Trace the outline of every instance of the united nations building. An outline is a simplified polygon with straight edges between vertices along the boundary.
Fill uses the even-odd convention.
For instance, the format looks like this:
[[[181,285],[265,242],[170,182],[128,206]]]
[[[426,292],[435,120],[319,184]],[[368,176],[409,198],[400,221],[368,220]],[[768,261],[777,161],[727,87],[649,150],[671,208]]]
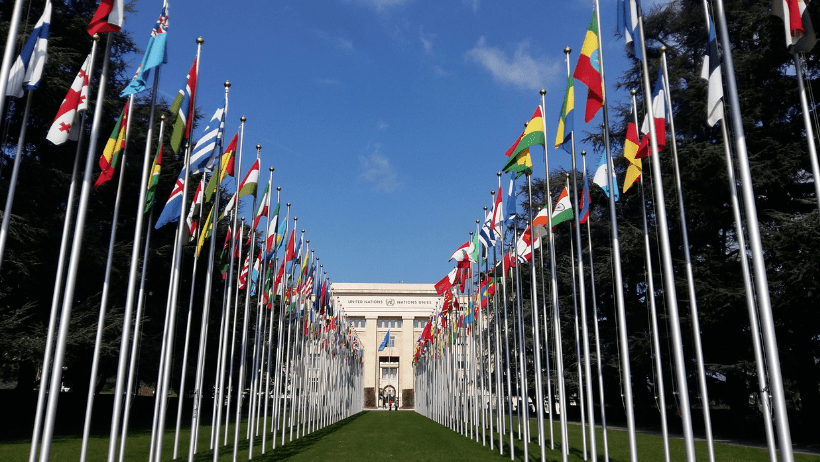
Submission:
[[[442,303],[442,297],[438,296],[433,284],[377,283],[345,283],[333,282],[333,295],[335,304],[345,312],[364,347],[364,381],[365,407],[384,406],[391,400],[400,407],[412,407],[414,392],[413,354],[416,343],[432,312]],[[384,348],[379,350],[384,341]]]

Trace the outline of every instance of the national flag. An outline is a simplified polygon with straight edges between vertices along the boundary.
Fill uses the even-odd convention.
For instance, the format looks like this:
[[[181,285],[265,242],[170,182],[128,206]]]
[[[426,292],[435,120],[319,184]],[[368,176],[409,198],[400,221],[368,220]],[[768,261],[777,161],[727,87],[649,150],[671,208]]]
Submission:
[[[151,32],[151,36],[144,55],[135,75],[126,87],[122,91],[120,96],[123,97],[145,91],[148,85],[148,81],[151,71],[167,61],[166,43],[168,22],[168,1],[164,0],[161,12],[154,27]]]
[[[232,209],[236,203],[238,199],[247,195],[255,194],[257,189],[259,174],[259,169],[260,161],[257,159],[240,184],[238,192],[232,196],[232,197],[228,202],[220,217],[220,219]]]
[[[639,36],[638,23],[638,7],[635,0],[618,0],[617,7],[616,29],[618,34],[623,36],[625,40],[625,46],[626,50],[639,60],[642,60],[642,53],[638,52],[636,53],[634,47],[634,40]]]
[[[262,252],[259,252],[254,260],[254,264],[251,270],[251,296],[255,296],[257,291],[257,282],[260,272],[262,264]]]
[[[536,239],[533,241],[530,227],[527,227],[523,234],[521,235],[516,243],[516,253],[518,262],[524,262],[531,261],[533,248],[534,249],[540,248],[540,237],[536,234]],[[555,224],[553,221],[553,227]]]
[[[598,32],[596,13],[593,11],[592,17],[573,76],[588,87],[588,92],[585,113],[585,123],[590,122],[595,115],[601,108],[603,104],[603,88],[602,79],[600,71],[600,56]]]
[[[213,221],[215,210],[213,206],[211,210],[208,214],[205,222],[199,235],[199,238],[197,242],[197,246],[196,255],[198,256],[205,241],[209,237],[210,237],[213,231]],[[229,242],[230,232],[226,233],[226,244]],[[226,271],[223,271],[223,280],[225,277]],[[224,247],[223,252],[224,254]]]
[[[545,206],[533,219],[533,226],[535,230],[535,235],[539,238],[546,235],[546,230],[549,229],[549,209]]]
[[[502,188],[500,186],[495,198],[495,202],[492,213],[492,227],[496,235],[496,239],[503,237],[503,225],[504,217],[502,197]]]
[[[443,278],[439,282],[434,285],[438,295],[442,295],[443,294],[452,288],[456,281],[457,274],[458,268],[455,268]]]
[[[144,213],[146,213],[150,210],[154,203],[156,188],[159,181],[162,159],[162,151],[163,143],[161,139],[151,168],[151,176],[150,176],[145,197],[145,206]]]
[[[89,54],[80,69],[58,111],[46,137],[50,141],[55,145],[59,145],[70,139],[76,141],[79,134],[79,121],[81,116],[88,108],[89,84],[89,71],[92,65],[91,59],[91,55]]]
[[[219,144],[223,137],[224,127],[224,108],[218,108],[210,120],[204,131],[205,132],[196,143],[192,151],[190,158],[190,162],[192,174],[202,173],[206,171],[212,171]]]
[[[383,351],[389,342],[390,338],[390,331],[388,328],[388,330],[379,346],[378,351]]]
[[[606,195],[609,196],[609,189],[607,175],[608,175],[607,158],[606,152],[602,153],[600,162],[593,179],[593,183],[601,187]],[[619,201],[619,196],[617,179],[614,172],[612,174],[612,183],[614,186],[614,200]]]
[[[579,217],[579,223],[582,224],[586,223],[588,219],[591,201],[590,191],[589,188],[588,175],[584,174],[584,186],[582,194],[582,205],[580,205],[581,211]]]
[[[179,154],[180,146],[184,146],[183,141],[189,140],[190,132],[192,128],[194,115],[194,103],[196,91],[198,66],[197,65],[197,58],[195,58],[191,68],[186,78],[186,84],[184,88],[180,90],[171,107],[169,112],[178,114],[173,124],[173,130],[170,141],[170,146],[175,153]]]
[[[788,51],[793,54],[801,52],[807,52],[811,50],[816,42],[816,38],[812,23],[809,14],[806,0],[773,0],[772,5],[772,14],[776,15],[784,21],[785,39]]]
[[[250,252],[246,256],[245,260],[239,275],[239,282],[238,289],[245,289],[249,270],[249,262]]]
[[[99,165],[102,171],[94,185],[95,189],[113,178],[120,154],[124,151],[126,144],[128,119],[129,105],[130,100],[127,100],[119,118],[106,144],[102,155],[99,161]]]
[[[462,245],[453,253],[448,261],[455,259],[459,267],[469,266],[470,262],[476,261],[472,258],[475,251],[475,246],[473,241],[469,241]]]
[[[278,223],[279,212],[280,204],[278,203],[270,218],[266,234],[266,251],[268,260],[273,260],[276,248],[276,234]]]
[[[574,92],[573,79],[570,75],[567,80],[567,84],[564,101],[559,119],[558,128],[555,145],[556,148],[561,147],[568,153],[572,153],[572,147],[570,143],[574,126]]]
[[[642,173],[642,160],[636,157],[639,149],[638,142],[637,128],[634,123],[630,122],[628,125],[626,136],[626,140],[624,144],[624,156],[629,162],[624,180],[623,190],[624,194],[640,177]]]
[[[124,9],[123,0],[101,0],[101,1],[86,30],[90,36],[101,33],[120,32],[123,23],[124,13]]]
[[[295,229],[291,231],[291,235],[286,248],[286,253],[284,261],[288,262],[292,261],[295,257]]]
[[[496,236],[494,227],[492,226],[493,216],[491,211],[488,211],[485,216],[485,219],[482,228],[480,229],[478,237],[480,242],[487,248],[493,247],[496,243]]]
[[[180,215],[182,204],[182,197],[184,185],[184,181],[186,172],[184,168],[182,169],[169,198],[155,225],[155,229],[158,229],[168,223],[178,221]]]
[[[720,62],[720,58],[716,41],[715,27],[710,17],[709,22],[709,41],[707,45],[707,53],[705,54],[700,77],[708,82],[707,115],[707,121],[709,126],[714,126],[719,120],[723,119],[723,95],[722,78]]]
[[[522,175],[530,175],[532,172],[532,162],[529,148],[526,148],[508,161],[505,165],[502,170],[505,173],[515,173],[516,178]]]
[[[554,227],[563,222],[571,220],[574,217],[574,213],[572,205],[569,199],[567,187],[565,187],[562,191],[553,210],[552,221],[553,228]]]
[[[195,238],[197,230],[198,224],[195,220],[195,215],[197,215],[203,203],[203,183],[201,180],[198,184],[189,212],[186,218],[186,225],[189,231],[189,235],[191,240]]]
[[[525,149],[535,145],[545,145],[545,140],[543,114],[540,106],[538,106],[535,111],[530,121],[525,128],[525,129],[513,145],[505,153],[506,157],[515,158],[517,154]]]
[[[222,181],[226,174],[234,177],[234,168],[235,154],[237,147],[238,137],[238,133],[236,133],[222,155],[219,162],[219,173],[214,173],[211,177],[206,188],[205,193],[206,201],[210,201],[212,196],[216,189],[218,183]]]
[[[9,77],[5,95],[19,98],[24,97],[24,90],[34,90],[38,88],[41,78],[44,66],[47,60],[47,49],[52,8],[51,0],[47,0],[42,14],[9,72]]]
[[[659,69],[658,77],[656,81],[652,97],[652,104],[655,128],[655,132],[657,136],[657,142],[658,152],[662,151],[666,146],[666,123],[665,119],[666,115],[665,92],[663,82],[663,74],[662,69]],[[645,139],[639,147],[637,157],[641,158],[651,156],[651,149],[648,148],[650,139]],[[649,135],[650,131],[649,123],[647,114],[644,119],[641,131],[644,135]],[[647,149],[642,149],[643,146],[647,146]]]
[[[262,217],[268,217],[270,205],[270,183],[268,183],[265,189],[257,207],[254,217],[253,228],[256,229]]]
[[[507,213],[506,220],[508,222],[517,218],[517,189],[515,183],[517,177],[514,173],[511,177],[508,192],[508,196],[506,206]]]

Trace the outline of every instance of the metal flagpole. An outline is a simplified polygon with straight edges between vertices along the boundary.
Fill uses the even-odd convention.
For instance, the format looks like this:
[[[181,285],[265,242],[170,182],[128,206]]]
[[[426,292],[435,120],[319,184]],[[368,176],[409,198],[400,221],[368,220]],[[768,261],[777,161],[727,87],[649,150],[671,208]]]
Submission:
[[[602,83],[602,102],[604,122],[604,140],[607,159],[607,176],[610,222],[612,241],[612,260],[614,268],[614,276],[616,311],[616,316],[619,320],[618,325],[618,332],[624,400],[628,434],[630,461],[637,462],[637,444],[634,414],[630,364],[629,360],[628,341],[626,326],[626,312],[623,288],[623,281],[617,220],[614,191],[617,186],[611,177],[614,171],[609,134],[609,121],[607,91],[605,81],[603,44],[601,40],[601,34],[598,34],[598,61]],[[601,25],[599,1],[595,0],[595,7],[596,23]]]
[[[554,450],[554,427],[553,419],[554,407],[552,403],[553,398],[552,393],[551,378],[550,361],[548,312],[546,290],[548,285],[544,273],[544,249],[542,245],[539,249],[540,264],[539,268],[543,282],[541,286],[542,292],[542,299],[544,310],[543,323],[544,341],[543,345],[544,351],[546,379],[547,398],[546,401],[549,411],[550,450]]]
[[[16,48],[16,44],[23,4],[23,0],[15,0],[11,18],[9,24],[9,29],[4,53],[2,63],[0,67],[0,110],[4,114],[6,94],[10,72],[13,62],[14,55]]]
[[[590,454],[593,461],[597,461],[597,446],[596,441],[591,366],[590,361],[589,332],[587,320],[587,312],[583,257],[583,246],[581,238],[580,213],[585,204],[582,205],[583,197],[579,198],[577,190],[577,174],[574,130],[571,134],[571,144],[572,154],[571,158],[572,176],[572,195],[574,199],[574,204],[578,204],[579,210],[574,214],[574,234],[576,250],[575,260],[578,266],[577,271],[580,290],[578,291],[581,311],[581,328],[583,343],[585,384],[586,392],[587,417],[590,447]],[[567,47],[565,51],[567,59],[567,75],[570,76],[569,52],[571,48]]]
[[[274,394],[276,401],[273,411],[272,422],[272,450],[276,447],[277,432],[279,428],[280,411],[283,411],[282,407],[283,393],[280,393],[282,386],[282,366],[283,356],[282,351],[285,340],[283,334],[284,321],[285,315],[283,297],[280,297],[279,309],[279,319],[277,333],[277,354],[275,366]],[[278,260],[277,255],[278,245],[274,241],[272,250],[274,251],[274,270],[276,274],[274,277],[273,292],[274,302],[278,287],[276,283]],[[289,222],[289,213],[290,203],[287,203],[287,210],[285,222]],[[277,187],[277,202],[279,205],[281,188]],[[283,239],[288,238],[283,235]],[[276,236],[273,240],[276,241]]]
[[[502,268],[501,284],[502,294],[502,302],[504,314],[505,353],[506,357],[506,365],[505,372],[507,384],[507,403],[509,418],[510,454],[511,460],[514,460],[514,436],[513,425],[512,402],[512,391],[510,371],[510,356],[509,333],[506,290],[506,270],[503,263],[504,257],[504,253],[505,227],[502,227],[501,244]],[[501,172],[497,172],[499,190],[501,190]],[[503,449],[503,445],[500,445]]]
[[[65,274],[66,254],[69,244],[72,229],[71,225],[73,217],[77,188],[79,181],[78,174],[80,157],[82,146],[82,139],[84,134],[85,116],[80,116],[80,126],[68,197],[67,201],[56,275],[52,298],[52,302],[49,319],[43,363],[41,370],[40,383],[38,387],[38,397],[33,434],[28,462],[36,462],[43,422],[43,413],[46,401],[46,384],[49,380],[57,319]],[[100,35],[94,34],[89,64],[89,75],[93,75],[93,64]]]
[[[676,380],[680,397],[680,412],[683,426],[684,440],[687,462],[693,462],[696,458],[695,453],[686,369],[682,343],[680,321],[672,261],[668,222],[666,213],[665,200],[660,162],[651,162],[653,180],[657,228],[660,239],[659,245],[661,256],[661,261],[665,284],[666,297],[672,341]],[[654,122],[655,117],[652,99],[652,91],[649,80],[645,40],[640,2],[638,0],[638,23],[641,52],[643,57],[642,64],[642,77],[644,100],[648,120],[651,151],[652,155],[657,159],[658,153],[657,135]],[[623,348],[628,347],[626,338],[621,338]],[[626,404],[631,407],[631,402]]]
[[[818,203],[818,208],[820,208],[820,164],[818,164],[818,160],[813,129],[810,116],[810,111],[808,105],[804,80],[803,75],[801,58],[797,53],[793,53],[792,57],[795,64],[796,78],[797,79],[805,131],[806,129],[806,138],[808,145],[809,156],[814,180],[815,195]]]
[[[598,314],[594,270],[590,221],[588,218],[587,225],[590,271],[591,291],[593,305],[594,331],[596,347],[597,370],[599,393],[602,429],[602,434],[605,462],[609,462],[608,438],[607,434],[603,380],[600,346],[600,339],[598,323]],[[581,150],[582,156],[583,174],[586,182],[587,171],[585,159],[586,151]]]
[[[516,264],[515,268],[516,296],[516,300],[518,324],[519,347],[518,351],[519,355],[519,365],[521,377],[521,398],[523,409],[523,419],[519,411],[519,420],[522,424],[523,430],[522,440],[524,443],[525,460],[528,460],[529,446],[531,439],[530,430],[528,376],[527,363],[525,354],[526,348],[525,327],[523,314],[521,288],[521,279],[518,261],[518,252],[516,247]],[[515,241],[517,244],[518,238],[516,228]],[[532,238],[532,231],[530,228]]]
[[[658,319],[655,298],[654,274],[651,256],[651,251],[646,213],[646,205],[644,189],[643,175],[640,175],[641,205],[644,240],[647,291],[645,295],[649,302],[652,343],[651,347],[654,352],[654,366],[657,374],[656,383],[658,390],[659,408],[661,420],[664,454],[664,461],[670,462],[668,424],[666,412],[665,391],[659,338]],[[638,126],[636,95],[637,91],[631,89],[633,123]],[[652,162],[651,158],[647,161]]]
[[[3,210],[2,227],[0,229],[0,268],[4,259],[5,250],[11,216],[13,202],[18,178],[20,162],[25,146],[25,138],[28,125],[28,121],[33,95],[33,90],[26,90],[26,100],[17,147],[12,169],[5,207]]]
[[[478,362],[476,369],[479,381],[478,404],[477,411],[480,411],[480,421],[482,441],[482,446],[486,446],[486,416],[484,410],[484,386],[483,363],[482,359],[483,353],[483,343],[480,328],[480,318],[479,314],[480,308],[480,293],[481,287],[480,283],[481,279],[481,270],[480,266],[481,256],[481,244],[479,239],[478,246],[478,259],[476,263],[476,275],[478,279],[478,288],[475,309],[473,314],[474,330],[474,341],[479,354],[475,355]],[[476,220],[476,237],[480,231],[480,220]],[[486,206],[484,215],[486,216]]]
[[[120,173],[115,200],[104,280],[103,290],[102,290],[91,369],[81,447],[80,462],[86,462],[92,414],[94,401],[102,339],[104,331],[110,285],[110,279],[115,247],[120,203],[124,181],[127,155],[127,148],[130,134],[131,118],[133,110],[134,96],[132,93],[128,100],[128,105],[125,140],[120,163]],[[128,318],[123,322],[131,322]]]
[[[661,57],[666,105],[670,108],[669,115],[674,170],[679,207],[683,250],[685,259],[685,265],[693,335],[694,347],[697,361],[698,381],[703,411],[704,425],[709,461],[714,462],[714,444],[712,432],[710,406],[709,402],[699,320],[688,237],[688,233],[682,191],[677,152],[677,145],[672,107],[666,56],[666,46],[661,46]]]
[[[754,271],[754,278],[760,317],[761,329],[768,368],[775,422],[782,461],[790,462],[794,459],[783,384],[767,278],[752,181],[741,115],[732,55],[728,51],[724,56],[729,99],[732,116],[733,129],[740,173],[741,188],[746,215],[746,229],[749,235],[749,244]],[[715,0],[715,11],[723,50],[731,50],[726,22],[723,0]]]
[[[234,305],[233,318],[231,332],[229,364],[227,367],[228,371],[227,378],[228,382],[227,387],[227,399],[225,416],[225,429],[223,446],[228,444],[229,428],[231,417],[231,409],[233,385],[234,356],[236,343],[236,329],[238,313],[239,309],[240,281],[237,281],[237,286],[235,290],[231,290],[228,296],[234,298]],[[242,257],[242,252],[244,237],[245,217],[242,217],[236,235],[238,236],[237,240],[239,271],[238,279],[240,278],[244,269],[244,265]],[[227,343],[226,343],[223,349],[223,355],[227,354]],[[237,399],[243,391],[238,389]],[[226,319],[226,334],[225,341],[227,342],[227,321]],[[246,256],[246,261],[251,265]],[[237,215],[239,211],[237,208]]]
[[[253,263],[253,255],[255,247],[253,244],[254,240],[255,229],[251,226],[250,235],[250,244],[248,250],[248,273],[246,277],[245,288],[245,299],[243,317],[242,336],[238,380],[235,424],[234,435],[233,460],[237,460],[239,437],[244,396],[245,374],[245,361],[247,353],[248,345],[249,317],[250,319],[249,306],[250,304],[251,274]],[[238,207],[238,197],[235,206]],[[250,426],[250,420],[247,425]]]
[[[196,453],[201,413],[201,402],[203,393],[204,369],[211,298],[210,294],[212,287],[215,244],[217,227],[215,223],[217,216],[215,215],[219,205],[220,189],[217,184],[214,200],[214,215],[211,219],[211,226],[213,230],[210,237],[208,259],[205,275],[205,283],[199,343],[197,357],[197,363],[192,414],[191,432],[189,442],[188,461],[192,462],[194,454]],[[227,116],[230,82],[226,81],[225,86],[223,122]],[[217,136],[215,157],[221,155],[224,137]],[[214,409],[218,408],[219,404],[215,399]],[[216,420],[212,418],[212,430]],[[224,128],[219,127],[217,134]],[[220,324],[220,335],[222,331],[222,325]],[[215,174],[220,175],[218,169]],[[219,126],[223,125],[221,120]],[[222,318],[224,321],[224,310]]]
[[[266,308],[263,304],[262,309],[267,309],[269,312],[269,318],[267,356],[265,379],[265,396],[262,438],[261,445],[261,453],[265,454],[266,449],[267,431],[268,408],[270,403],[270,380],[273,331],[273,324],[275,312],[272,306],[272,294],[269,294],[269,303]],[[261,285],[263,291],[268,294],[268,290],[265,286],[267,277],[271,275],[270,270],[275,271],[275,268],[269,268],[265,258],[263,265],[265,276]],[[269,209],[266,218],[265,237],[261,251],[266,251],[266,247],[268,232],[270,225],[270,211]],[[268,189],[269,193],[268,200],[268,207],[270,204],[270,197],[274,167],[269,167],[269,176]],[[281,188],[276,189],[281,190]]]
[[[85,166],[71,252],[68,270],[59,330],[54,355],[46,417],[42,438],[40,456],[40,462],[47,462],[50,457],[57,407],[62,379],[62,369],[64,361],[67,338],[72,309],[80,256],[82,249],[83,234],[89,197],[91,192],[94,155],[96,151],[103,106],[102,101],[104,100],[111,46],[113,35],[108,34],[97,98],[98,103],[95,108]],[[4,80],[1,85],[6,85]]]
[[[496,427],[498,434],[498,446],[500,455],[504,455],[503,443],[504,431],[504,425],[503,393],[501,377],[500,330],[497,299],[498,288],[496,283],[497,279],[497,257],[496,246],[493,246],[493,273],[494,288],[492,296],[493,314],[493,319],[495,327],[495,336],[494,367],[496,386]],[[496,235],[496,241],[503,249],[504,241],[502,231],[501,235]],[[491,190],[492,203],[495,204],[495,190]],[[499,195],[502,193],[499,185]],[[493,213],[497,213],[494,206]]]
[[[553,319],[555,350],[556,378],[559,396],[559,405],[561,432],[561,444],[562,460],[566,462],[569,450],[566,409],[566,398],[562,349],[562,340],[560,328],[560,317],[557,286],[557,273],[555,261],[555,255],[554,234],[552,230],[552,197],[549,178],[550,174],[547,143],[545,135],[544,151],[546,188],[545,190],[548,221],[548,236],[550,259],[551,287],[553,310]],[[544,114],[546,90],[540,89],[542,113]],[[543,118],[543,130],[546,135],[546,122]]]

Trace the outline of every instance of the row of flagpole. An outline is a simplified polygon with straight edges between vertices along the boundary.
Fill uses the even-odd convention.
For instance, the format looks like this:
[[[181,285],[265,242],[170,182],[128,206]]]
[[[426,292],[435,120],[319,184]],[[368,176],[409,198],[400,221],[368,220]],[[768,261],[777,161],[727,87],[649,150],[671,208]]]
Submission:
[[[480,354],[473,354],[469,359],[481,363],[477,366],[482,371],[493,369],[499,383],[504,374],[509,384],[505,395],[502,387],[496,387],[496,399],[494,402],[492,387],[488,387],[490,399],[478,406],[492,413],[495,401],[496,425],[500,437],[505,431],[510,431],[510,457],[513,458],[512,399],[528,402],[525,353],[523,331],[526,323],[522,316],[518,267],[516,266],[514,296],[507,294],[507,261],[531,261],[532,357],[536,370],[532,375],[535,380],[538,443],[544,460],[545,443],[542,412],[547,403],[552,424],[552,393],[547,380],[547,400],[541,398],[544,386],[540,379],[544,368],[539,364],[543,353],[547,358],[546,367],[549,379],[549,353],[545,343],[542,349],[538,327],[539,318],[535,258],[523,258],[519,250],[504,256],[495,266],[503,266],[501,279],[502,291],[493,297],[493,313],[499,313],[496,303],[500,303],[505,314],[509,300],[517,314],[512,316],[514,337],[522,343],[511,350],[509,343],[508,317],[504,315],[504,329],[506,342],[506,368],[501,368],[501,324],[497,314],[487,318],[486,324],[477,321],[480,301],[474,301],[471,293],[463,291],[467,277],[467,288],[473,287],[470,272],[463,272],[464,263],[481,263],[479,239],[472,240],[458,249],[451,259],[457,259],[457,269],[437,284],[439,294],[446,294],[444,303],[432,315],[416,348],[417,411],[467,435],[466,428],[474,424],[478,430],[478,419],[471,420],[467,409],[470,396],[483,396],[487,393],[482,374],[480,381],[469,380],[471,363],[453,359],[464,357],[459,348],[466,348],[455,338],[460,335],[466,335],[466,343],[473,341],[469,334],[461,334],[459,329],[472,325],[474,329],[487,331],[488,345],[484,348],[479,341]],[[698,392],[702,409],[709,461],[715,459],[703,352],[678,161],[673,114],[667,115],[664,106],[672,108],[665,47],[661,48],[661,72],[653,94],[649,78],[643,19],[639,1],[625,7],[625,20],[633,22],[625,27],[628,43],[634,35],[640,47],[634,51],[642,66],[641,85],[643,89],[646,117],[642,131],[646,135],[640,147],[637,144],[637,131],[633,130],[634,143],[630,146],[630,129],[628,129],[625,155],[636,173],[626,173],[632,180],[624,185],[624,192],[631,186],[631,181],[640,180],[645,258],[646,257],[647,298],[648,303],[656,384],[662,421],[665,460],[671,460],[650,244],[640,158],[649,158],[658,249],[661,256],[661,273],[671,335],[674,374],[687,460],[695,460],[693,427],[681,329],[680,326],[665,197],[658,154],[660,141],[665,141],[665,133],[657,133],[655,120],[668,118],[672,141],[672,158],[683,244],[695,363],[697,368]],[[754,274],[751,275],[746,251],[740,252],[761,400],[764,403],[764,421],[770,461],[777,460],[777,448],[779,447],[782,460],[793,460],[770,301],[730,52],[725,54],[730,109],[740,172],[740,186],[747,221],[741,221],[742,212],[735,186],[734,165],[723,110],[720,56],[717,53],[714,27],[709,19],[708,2],[704,1],[710,40],[702,77],[710,82],[709,106],[707,107],[710,125],[720,121],[726,155],[729,185],[739,249],[747,249],[754,265]],[[520,249],[524,241],[524,254],[532,255],[539,239],[532,203],[530,153],[517,146],[523,141],[528,146],[543,144],[545,152],[546,208],[538,215],[546,218],[541,225],[549,238],[551,285],[549,291],[553,298],[555,329],[553,336],[555,340],[556,385],[560,396],[562,441],[562,457],[567,460],[564,373],[561,346],[553,231],[557,210],[553,212],[546,136],[536,139],[528,126],[507,154],[511,158],[504,170],[528,175],[529,226],[520,240],[515,229],[511,246]],[[615,202],[618,199],[608,130],[604,129],[605,158],[601,162],[604,174],[602,184],[597,173],[595,182],[604,188],[609,200],[612,254],[623,400],[627,419],[630,460],[637,460],[628,342]],[[569,243],[575,254],[573,257],[573,296],[576,304],[576,356],[578,357],[579,399],[583,426],[585,404],[592,460],[596,460],[595,415],[591,401],[593,401],[591,359],[589,332],[586,320],[587,305],[580,224],[587,219],[583,211],[579,214],[572,213],[575,226]],[[572,158],[572,194],[575,203],[588,207],[586,162],[583,163],[585,193],[580,201],[577,192],[574,133],[567,115],[573,108],[572,76],[570,76],[569,48],[566,49],[569,80],[556,147],[566,143],[561,134],[569,138]],[[597,99],[603,109],[605,127],[609,126],[600,36],[598,37],[597,24],[601,24],[597,1],[590,30],[596,37],[597,66],[601,87]],[[813,170],[817,163],[797,51],[807,51],[789,43],[790,51],[794,52]],[[601,415],[603,423],[604,454],[608,461],[600,351],[595,316],[596,361],[598,364]],[[722,1],[716,0],[715,10],[723,50],[730,50]],[[455,390],[460,393],[457,400],[466,404],[463,413],[458,407],[447,409],[438,396],[450,396],[447,391]],[[447,331],[454,311],[456,316],[475,316],[470,322],[458,321],[454,332]],[[462,293],[468,297],[467,310],[453,310],[453,301]],[[492,213],[492,232],[504,236],[497,219],[499,201]],[[525,458],[528,458],[529,425],[524,425],[523,434],[519,431],[519,439],[524,441]],[[509,430],[501,423],[504,414],[504,401],[506,396],[510,412]],[[544,107],[542,90],[542,103],[530,123],[539,119],[546,134],[546,124],[541,114]],[[583,355],[578,341],[578,299],[580,299],[581,338],[583,338]],[[524,385],[517,392],[511,387],[511,374]],[[495,336],[496,350],[490,346],[490,333],[493,323],[497,334]],[[590,90],[589,101],[598,90],[578,76],[578,68],[575,77],[587,84]],[[634,127],[638,125],[634,90],[632,90]],[[519,406],[519,419],[530,420],[526,406],[522,411]],[[489,272],[482,275],[480,264],[475,265],[479,282]],[[589,237],[590,270],[592,270],[592,239]],[[588,456],[586,434],[583,435],[584,457]],[[591,274],[591,288],[595,302],[594,275]],[[510,351],[518,355],[518,365],[509,356]],[[546,312],[544,320],[545,340],[548,336]],[[454,388],[450,384],[464,382],[463,389]],[[482,432],[488,426],[491,432],[494,427],[482,421]],[[481,240],[487,250],[493,247],[487,240]],[[577,281],[580,287],[576,288],[575,261],[578,265]],[[718,91],[715,91],[713,80],[717,74]],[[769,390],[773,409],[770,419]],[[589,51],[586,41],[581,54]],[[532,243],[526,241],[527,236],[537,239]],[[661,114],[654,114],[660,103]],[[546,290],[546,281],[542,281],[542,290]],[[499,444],[499,451],[503,454],[503,445]],[[453,419],[464,418],[453,424]],[[562,196],[566,195],[569,181]]]

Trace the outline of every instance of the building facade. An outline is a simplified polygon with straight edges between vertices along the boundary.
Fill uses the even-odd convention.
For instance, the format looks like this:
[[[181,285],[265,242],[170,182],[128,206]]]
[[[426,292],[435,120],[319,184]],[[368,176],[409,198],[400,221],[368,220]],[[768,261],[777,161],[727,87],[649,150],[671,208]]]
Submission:
[[[413,356],[416,343],[432,313],[442,304],[443,298],[437,295],[434,284],[374,283],[342,283],[334,282],[332,286],[335,306],[341,308],[352,325],[364,347],[364,380],[365,406],[369,402],[381,407],[392,398],[400,407],[411,406],[414,386]],[[384,348],[378,351],[383,342]]]

